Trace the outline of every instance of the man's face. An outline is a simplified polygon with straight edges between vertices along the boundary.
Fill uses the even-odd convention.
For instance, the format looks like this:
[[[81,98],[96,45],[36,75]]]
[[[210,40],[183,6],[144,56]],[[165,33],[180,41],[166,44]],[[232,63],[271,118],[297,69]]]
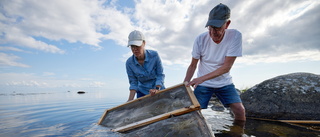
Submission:
[[[224,36],[225,30],[226,29],[227,29],[230,23],[230,21],[228,21],[225,23],[220,27],[208,26],[210,36],[215,43],[219,44],[222,40]]]

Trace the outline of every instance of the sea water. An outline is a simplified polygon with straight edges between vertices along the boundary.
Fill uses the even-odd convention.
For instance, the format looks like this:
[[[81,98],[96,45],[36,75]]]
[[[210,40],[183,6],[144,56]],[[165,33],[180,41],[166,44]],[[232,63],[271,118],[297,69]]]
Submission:
[[[84,94],[77,94],[77,92],[59,92],[55,93],[18,93],[0,94],[0,137],[23,137],[50,136],[97,136],[101,135],[106,136],[117,136],[117,134],[104,127],[97,125],[97,123],[105,110],[120,104],[124,102],[124,100],[111,98],[106,94],[102,92],[88,92]]]
[[[96,124],[106,109],[125,103],[126,98],[115,98],[106,92],[87,92],[84,94],[78,94],[76,92],[24,93],[14,93],[0,93],[0,137],[33,137],[44,136],[48,137],[55,136],[88,136],[97,137],[101,136],[112,137],[117,137],[122,136],[122,134],[110,131],[110,129]],[[289,125],[284,125],[277,123],[264,122],[252,120],[248,120],[246,126],[243,130],[243,136],[257,136],[261,135],[289,137],[290,136],[320,136],[320,132],[311,131],[306,129],[293,127]],[[225,136],[232,128],[232,118],[228,110],[221,111],[217,112],[210,109],[202,110],[203,115],[206,119],[208,124],[212,129],[216,136]]]

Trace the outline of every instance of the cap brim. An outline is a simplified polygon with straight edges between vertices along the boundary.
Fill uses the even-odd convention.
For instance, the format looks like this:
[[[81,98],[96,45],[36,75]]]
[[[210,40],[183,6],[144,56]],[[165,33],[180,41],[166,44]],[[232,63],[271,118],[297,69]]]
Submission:
[[[144,41],[129,41],[128,43],[128,47],[132,45],[139,46],[141,46],[143,42]]]
[[[220,27],[227,21],[225,20],[208,20],[208,21],[205,27],[212,26],[216,27]]]

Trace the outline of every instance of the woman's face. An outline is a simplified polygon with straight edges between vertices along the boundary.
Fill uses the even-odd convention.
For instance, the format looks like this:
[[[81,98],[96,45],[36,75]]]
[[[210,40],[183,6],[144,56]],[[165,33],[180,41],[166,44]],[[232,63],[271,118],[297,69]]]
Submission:
[[[144,50],[145,42],[144,40],[141,46],[131,45],[130,48],[131,46],[131,50],[134,56],[138,58],[144,55]]]

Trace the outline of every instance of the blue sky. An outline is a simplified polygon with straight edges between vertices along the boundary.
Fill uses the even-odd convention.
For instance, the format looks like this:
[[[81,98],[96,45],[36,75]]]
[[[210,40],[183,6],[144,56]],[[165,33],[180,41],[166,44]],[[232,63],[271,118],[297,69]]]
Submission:
[[[252,0],[247,1],[209,0],[194,1],[186,0],[138,0],[134,1],[120,0],[103,1],[99,0],[56,0],[52,1],[18,0],[0,0],[0,92],[10,93],[14,91],[19,92],[63,92],[68,91],[75,92],[79,90],[92,91],[103,91],[121,97],[127,97],[129,93],[128,89],[129,85],[125,69],[125,60],[133,54],[126,45],[128,35],[131,31],[136,29],[145,33],[147,43],[146,48],[158,51],[161,57],[166,75],[165,83],[167,87],[182,83],[187,67],[191,60],[191,50],[195,37],[201,33],[208,30],[204,27],[211,9],[220,2],[229,6],[231,10],[231,24],[228,28],[237,29],[243,33],[243,57],[237,59],[231,71],[235,85],[240,89],[249,88],[265,80],[281,75],[297,72],[305,72],[320,74],[320,30],[319,26],[320,18],[320,2],[316,0],[285,0],[281,1],[269,0],[256,1]]]

